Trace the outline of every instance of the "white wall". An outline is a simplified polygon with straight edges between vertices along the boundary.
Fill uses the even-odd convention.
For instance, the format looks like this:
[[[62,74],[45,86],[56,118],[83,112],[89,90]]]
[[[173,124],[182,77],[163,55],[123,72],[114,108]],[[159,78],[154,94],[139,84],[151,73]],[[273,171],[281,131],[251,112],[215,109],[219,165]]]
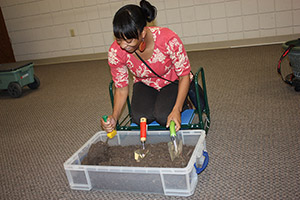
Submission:
[[[125,1],[117,0],[0,0],[0,5],[2,9],[17,61],[25,60],[98,53],[106,52],[113,40],[112,29],[112,19],[114,14],[121,6],[131,3],[137,4],[140,1],[132,0]],[[168,27],[177,32],[185,44],[202,43],[266,37],[295,34],[300,33],[300,0],[148,0],[158,8],[158,16],[156,20],[156,25]],[[71,37],[70,29],[74,29],[75,37]]]

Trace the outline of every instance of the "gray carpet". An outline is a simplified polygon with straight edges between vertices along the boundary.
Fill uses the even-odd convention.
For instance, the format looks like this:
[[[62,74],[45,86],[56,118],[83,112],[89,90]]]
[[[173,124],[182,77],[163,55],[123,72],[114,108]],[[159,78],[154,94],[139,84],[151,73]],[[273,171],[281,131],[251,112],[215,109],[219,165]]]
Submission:
[[[194,71],[201,65],[205,70],[211,115],[211,126],[207,139],[207,147],[210,157],[210,162],[206,170],[201,174],[194,195],[187,199],[300,199],[300,121],[299,117],[300,105],[300,93],[296,93],[293,88],[283,83],[276,71],[276,65],[281,53],[281,45],[193,52],[188,53]],[[33,91],[24,87],[24,96],[17,99],[12,99],[5,90],[0,92],[0,138],[0,160],[1,180],[0,199],[110,199],[185,199],[181,197],[167,197],[163,195],[122,192],[96,191],[78,191],[70,189],[63,166],[64,162],[100,129],[99,119],[102,115],[111,113],[111,107],[107,89],[110,78],[107,60],[40,66],[35,66],[35,72],[41,81],[40,89]],[[283,64],[285,74],[290,70],[286,60]]]

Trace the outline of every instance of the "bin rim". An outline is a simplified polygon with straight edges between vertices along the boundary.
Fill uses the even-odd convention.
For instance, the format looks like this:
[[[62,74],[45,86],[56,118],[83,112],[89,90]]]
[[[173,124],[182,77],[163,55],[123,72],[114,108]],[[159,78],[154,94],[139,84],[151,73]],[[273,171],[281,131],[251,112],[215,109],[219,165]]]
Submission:
[[[291,44],[295,45],[291,51],[295,51],[300,52],[300,38],[296,39],[298,40],[294,40],[288,41],[283,44],[282,45],[283,49],[286,50]]]

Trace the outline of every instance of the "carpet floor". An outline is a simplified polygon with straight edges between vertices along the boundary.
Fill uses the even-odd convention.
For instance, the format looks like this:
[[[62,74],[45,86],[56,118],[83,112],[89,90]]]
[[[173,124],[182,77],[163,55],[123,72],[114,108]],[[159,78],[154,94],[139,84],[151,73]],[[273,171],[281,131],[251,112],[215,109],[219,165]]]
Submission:
[[[280,45],[263,46],[191,52],[188,53],[192,67],[194,72],[200,66],[204,67],[211,115],[211,126],[207,138],[207,150],[210,156],[210,161],[206,170],[200,174],[195,192],[188,199],[300,199],[300,93],[295,91],[292,87],[282,82],[276,71],[276,66],[282,52]],[[48,199],[62,200],[89,199],[187,199],[182,197],[172,197],[156,194],[148,194],[91,190],[87,191],[71,190],[62,164],[97,132],[101,130],[99,120],[102,115],[111,113],[111,107],[108,93],[108,85],[111,78],[107,60],[36,66],[35,71],[41,82],[40,89],[33,90],[23,87],[24,93],[21,98],[12,99],[5,90],[0,92],[0,166],[1,174],[0,199]],[[288,60],[282,64],[284,74],[289,72]]]

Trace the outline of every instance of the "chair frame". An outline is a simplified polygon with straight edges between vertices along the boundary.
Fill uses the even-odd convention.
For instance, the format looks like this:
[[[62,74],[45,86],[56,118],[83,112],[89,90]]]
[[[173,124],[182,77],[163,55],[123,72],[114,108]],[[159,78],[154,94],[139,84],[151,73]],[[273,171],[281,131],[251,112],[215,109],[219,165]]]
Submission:
[[[181,129],[201,129],[206,131],[206,133],[208,132],[210,125],[210,112],[208,103],[207,94],[206,84],[204,70],[201,66],[194,75],[195,76],[194,81],[190,83],[192,84],[196,84],[194,85],[197,86],[199,77],[199,73],[201,76],[201,81],[204,94],[205,106],[204,110],[200,106],[200,98],[199,91],[198,87],[194,87],[196,88],[196,95],[198,107],[194,109],[194,113],[197,118],[196,122],[191,121],[189,124],[181,126]],[[129,96],[128,96],[126,101],[127,103],[128,114],[121,120],[117,121],[116,129],[119,130],[138,130],[140,129],[139,125],[137,126],[131,126],[132,121],[131,116],[131,106]],[[114,84],[113,80],[112,80],[109,85],[109,92],[111,101],[112,109],[114,108]],[[158,125],[150,125],[152,126],[148,126],[148,130],[161,130],[166,129],[166,127]]]

